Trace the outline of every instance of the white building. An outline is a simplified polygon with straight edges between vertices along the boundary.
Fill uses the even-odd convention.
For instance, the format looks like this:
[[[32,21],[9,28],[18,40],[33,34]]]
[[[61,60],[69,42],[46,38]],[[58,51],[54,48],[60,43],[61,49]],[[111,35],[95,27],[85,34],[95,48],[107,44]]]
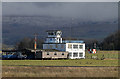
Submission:
[[[77,40],[67,40],[63,41],[61,36],[62,34],[63,33],[59,30],[49,30],[47,31],[48,37],[46,39],[45,43],[43,45],[43,49],[55,49],[60,51],[64,51],[69,53],[69,57],[70,59],[74,59],[85,58],[85,43],[83,41]]]

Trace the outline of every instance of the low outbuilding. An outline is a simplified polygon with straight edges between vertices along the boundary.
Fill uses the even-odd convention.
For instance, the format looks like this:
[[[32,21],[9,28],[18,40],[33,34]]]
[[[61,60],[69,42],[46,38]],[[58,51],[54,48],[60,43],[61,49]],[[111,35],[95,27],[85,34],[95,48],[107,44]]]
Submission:
[[[67,59],[68,57],[68,52],[65,52],[56,50],[52,50],[48,49],[49,50],[42,50],[36,53],[36,58],[39,59]]]

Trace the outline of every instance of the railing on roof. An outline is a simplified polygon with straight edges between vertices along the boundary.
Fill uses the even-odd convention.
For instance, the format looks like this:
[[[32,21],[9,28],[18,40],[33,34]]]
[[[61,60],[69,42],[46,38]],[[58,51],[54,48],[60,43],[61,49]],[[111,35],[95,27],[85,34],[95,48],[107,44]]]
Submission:
[[[84,43],[84,41],[80,40],[66,40],[61,42],[65,43]]]
[[[62,41],[62,43],[84,43],[84,41],[80,40],[66,40]],[[45,43],[56,43],[58,42],[52,41],[45,41]]]

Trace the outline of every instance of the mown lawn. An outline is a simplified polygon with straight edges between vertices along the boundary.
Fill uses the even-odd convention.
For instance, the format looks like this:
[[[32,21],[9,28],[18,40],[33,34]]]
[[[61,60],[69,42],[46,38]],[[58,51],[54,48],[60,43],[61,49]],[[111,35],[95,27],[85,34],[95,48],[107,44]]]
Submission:
[[[86,52],[86,59],[77,59],[71,60],[73,59],[64,60],[0,60],[1,61],[2,61],[2,76],[5,77],[118,77],[118,52],[116,51],[97,51],[97,53],[95,54],[88,54],[90,53]],[[87,66],[85,67],[38,67],[40,66]],[[97,59],[91,59],[91,56],[97,56]],[[105,67],[100,67],[103,66]],[[106,59],[103,59],[104,58]],[[91,66],[93,67],[90,67]]]
[[[95,54],[89,54],[86,50],[86,58],[84,59],[77,59],[71,60],[73,59],[61,60],[2,60],[2,65],[5,66],[118,66],[118,51],[97,51],[97,53]],[[97,56],[97,59],[92,59],[91,60],[92,56]],[[104,57],[104,61],[103,59]]]
[[[118,66],[118,60],[117,59],[113,59],[109,60],[108,59],[106,60],[102,60],[88,59],[79,59],[75,60],[2,60],[2,66]]]
[[[103,59],[101,58],[110,59],[118,59],[119,56],[120,58],[120,54],[117,53],[120,52],[120,51],[97,51],[97,53],[95,54],[91,54],[87,52],[89,51],[86,51],[86,56],[85,54],[86,58],[87,59],[91,59],[92,56],[97,56],[98,59]]]

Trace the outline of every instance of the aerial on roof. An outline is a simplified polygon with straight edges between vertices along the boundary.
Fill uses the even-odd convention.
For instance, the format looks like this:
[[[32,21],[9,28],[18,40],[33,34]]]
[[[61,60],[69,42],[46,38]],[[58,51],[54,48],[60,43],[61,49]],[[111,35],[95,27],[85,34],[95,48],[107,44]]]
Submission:
[[[45,32],[53,32],[60,31],[62,30],[48,30]]]

